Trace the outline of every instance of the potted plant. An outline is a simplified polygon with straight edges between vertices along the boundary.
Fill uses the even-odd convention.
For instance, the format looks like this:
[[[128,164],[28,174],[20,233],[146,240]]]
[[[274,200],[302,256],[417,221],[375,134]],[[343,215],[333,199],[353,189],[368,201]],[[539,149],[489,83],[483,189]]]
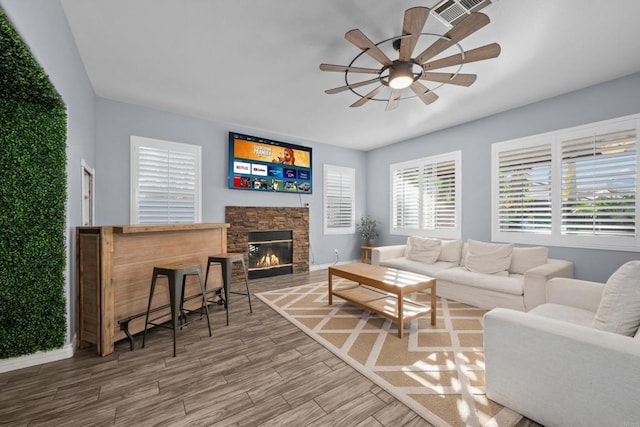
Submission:
[[[368,246],[372,246],[375,240],[379,234],[377,229],[378,221],[367,216],[365,216],[361,218],[360,222],[357,226],[357,230],[361,237],[366,243]]]

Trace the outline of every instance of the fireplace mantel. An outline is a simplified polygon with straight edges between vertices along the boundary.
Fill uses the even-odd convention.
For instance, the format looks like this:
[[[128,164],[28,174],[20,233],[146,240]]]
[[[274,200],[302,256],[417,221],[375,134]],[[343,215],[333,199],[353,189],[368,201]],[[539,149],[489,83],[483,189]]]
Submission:
[[[309,271],[309,209],[302,207],[259,207],[225,206],[225,222],[230,224],[227,235],[228,252],[247,253],[248,249],[248,233],[252,231],[274,231],[293,230],[293,273]]]

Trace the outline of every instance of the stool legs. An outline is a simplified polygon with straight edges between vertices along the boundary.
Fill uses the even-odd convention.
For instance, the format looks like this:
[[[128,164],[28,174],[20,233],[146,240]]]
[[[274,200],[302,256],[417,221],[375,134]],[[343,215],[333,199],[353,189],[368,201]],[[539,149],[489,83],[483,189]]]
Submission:
[[[155,290],[156,280],[158,275],[158,271],[154,268],[151,282],[150,287],[150,291],[148,300],[148,304],[145,317],[145,324],[143,336],[142,347],[143,349],[145,346],[146,336],[149,323],[149,317],[151,309],[153,295]]]
[[[183,289],[186,277],[184,274],[180,278],[175,270],[168,275],[168,280],[170,300],[170,307],[172,320],[173,350],[173,356],[176,357],[176,333],[179,323],[179,319],[182,313],[182,307]],[[176,285],[179,279],[182,279],[179,287]]]
[[[229,287],[231,283],[232,279],[232,272],[231,263],[227,260],[222,261],[224,262],[220,262],[222,270],[223,285],[225,296],[226,323],[229,326],[229,312],[228,308],[229,296]]]
[[[253,312],[252,308],[251,299],[248,281],[248,277],[246,265],[242,254],[220,254],[216,256],[210,256],[208,259],[205,280],[205,287],[208,279],[211,263],[219,263],[221,267],[224,296],[224,304],[226,312],[226,320],[228,326],[229,324],[229,312],[228,308],[229,296],[230,293],[247,295],[251,314]],[[241,292],[235,292],[231,291],[232,275],[233,262],[241,262],[244,276],[246,290],[246,294]]]
[[[206,294],[200,266],[198,266],[181,269],[154,268],[150,290],[149,300],[145,317],[145,326],[142,344],[143,349],[145,344],[148,326],[151,322],[149,322],[149,316],[151,309],[152,300],[155,290],[157,278],[160,275],[166,276],[168,280],[169,294],[173,341],[173,356],[176,357],[176,331],[180,324],[180,318],[184,315],[186,324],[186,315],[183,310],[184,292],[187,276],[197,274],[207,321],[209,336],[212,336],[211,327],[208,308],[206,302]]]
[[[203,302],[205,306],[205,310],[208,327],[209,335],[211,338],[212,334],[208,308],[206,302],[207,301],[206,297],[206,293],[205,284],[200,269],[198,269],[197,273],[200,286],[202,294]]]
[[[225,274],[223,269],[223,285],[222,289],[224,290],[225,294],[223,298],[221,297],[223,301],[226,313],[226,317],[227,327],[229,324],[229,318],[227,302],[228,302],[228,295],[227,282],[225,278]],[[212,261],[207,261],[207,267],[204,281],[204,285],[205,289],[208,282],[209,273]],[[206,297],[203,301],[204,306],[208,306],[208,301]],[[220,288],[217,288],[216,295],[220,296]]]
[[[248,276],[247,269],[245,263],[244,258],[242,258],[241,261],[244,277],[245,281],[246,293],[248,297],[249,307],[250,307],[250,311],[252,314],[252,309],[250,292],[249,287],[248,280]]]

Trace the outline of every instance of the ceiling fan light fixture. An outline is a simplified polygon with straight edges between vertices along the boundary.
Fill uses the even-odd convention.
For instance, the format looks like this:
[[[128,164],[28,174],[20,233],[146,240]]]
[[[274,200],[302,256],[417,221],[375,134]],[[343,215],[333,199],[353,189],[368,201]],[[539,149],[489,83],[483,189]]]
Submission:
[[[426,105],[430,105],[440,97],[434,91],[446,84],[468,87],[475,82],[477,76],[473,74],[461,74],[460,70],[463,64],[494,58],[500,54],[500,44],[492,43],[466,51],[459,45],[461,41],[490,23],[489,17],[483,13],[471,11],[461,15],[451,22],[452,27],[444,34],[423,32],[428,17],[433,15],[431,8],[417,6],[405,10],[401,35],[389,38],[376,43],[370,39],[359,29],[353,29],[346,32],[345,39],[361,50],[348,65],[320,64],[320,70],[344,73],[345,85],[326,90],[325,93],[332,94],[349,91],[359,97],[350,107],[360,107],[369,101],[383,101],[387,103],[386,111],[393,110],[401,100],[417,97]],[[441,5],[446,6],[462,3],[466,6],[481,8],[492,0],[442,0]],[[418,54],[414,56],[414,49],[422,36],[436,37],[434,41]],[[364,54],[379,64],[378,68],[358,66],[358,61]],[[397,60],[391,59],[379,46],[389,42],[397,53]],[[352,75],[358,73],[369,74],[377,76],[368,80],[351,80]],[[365,95],[355,89],[374,84],[378,85]],[[438,57],[454,46],[459,52],[445,57]],[[459,66],[455,72],[433,72],[437,69]],[[426,87],[421,81],[431,82]],[[403,89],[410,89],[414,96]],[[377,97],[380,91],[384,91],[381,97]]]
[[[389,78],[389,86],[393,89],[403,89],[409,87],[414,81],[414,77],[411,63],[405,62],[397,62],[390,67]]]

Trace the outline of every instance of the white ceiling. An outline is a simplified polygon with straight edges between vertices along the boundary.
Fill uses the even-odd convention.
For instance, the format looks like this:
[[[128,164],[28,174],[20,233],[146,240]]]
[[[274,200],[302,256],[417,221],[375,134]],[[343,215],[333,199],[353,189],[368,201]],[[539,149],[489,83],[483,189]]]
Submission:
[[[371,101],[358,108],[348,107],[359,98],[349,91],[330,96],[324,90],[344,85],[344,74],[319,71],[320,62],[346,65],[361,51],[343,38],[345,32],[356,27],[376,43],[401,33],[404,10],[416,6],[433,7],[439,0],[412,1],[326,0],[61,0],[88,74],[97,96],[226,123],[258,132],[281,135],[289,142],[313,141],[364,150],[368,150],[640,71],[640,1],[632,0],[587,1],[583,0],[498,0],[481,11],[489,16],[492,23],[460,42],[465,51],[496,41],[503,48],[499,58],[463,65],[461,72],[478,74],[478,80],[470,87],[447,85],[434,90],[441,98],[427,107],[417,97],[401,101],[397,109],[385,112],[385,102]],[[448,30],[433,17],[429,17],[425,31],[442,34]],[[362,74],[362,81],[374,77]],[[434,40],[423,40],[424,47]],[[441,57],[457,52],[446,51]]]

